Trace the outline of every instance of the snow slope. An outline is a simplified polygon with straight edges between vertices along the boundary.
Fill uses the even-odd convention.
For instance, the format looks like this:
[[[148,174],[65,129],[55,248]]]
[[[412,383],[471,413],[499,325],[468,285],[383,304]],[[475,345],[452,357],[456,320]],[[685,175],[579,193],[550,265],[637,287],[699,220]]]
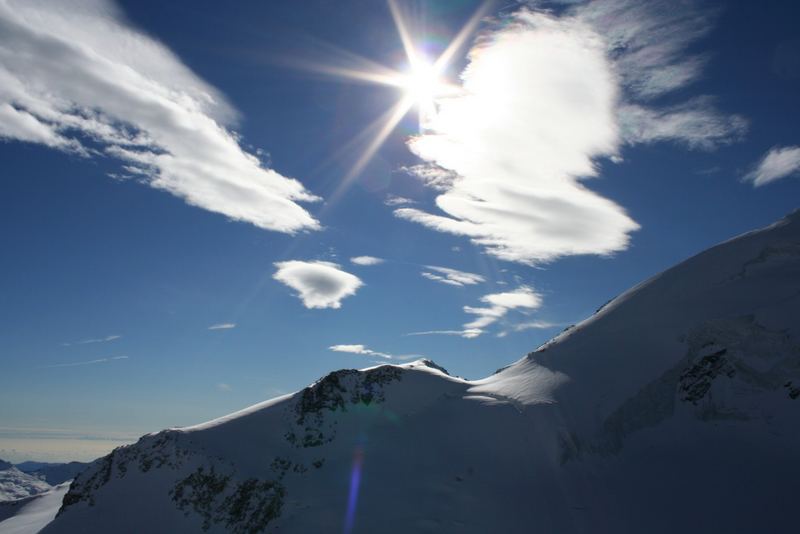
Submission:
[[[20,510],[16,510],[13,516],[4,520],[0,520],[0,534],[33,534],[38,532],[53,520],[69,487],[69,483],[63,483],[43,493],[25,499],[18,505]],[[6,506],[12,504],[7,502]]]
[[[50,533],[99,532],[283,532],[634,533],[787,532],[796,530],[795,491],[800,475],[800,212],[773,225],[721,244],[637,286],[602,308],[597,314],[489,378],[472,382],[454,378],[429,361],[331,373],[308,388],[202,425],[151,434],[95,462],[73,482],[57,518],[43,532]]]

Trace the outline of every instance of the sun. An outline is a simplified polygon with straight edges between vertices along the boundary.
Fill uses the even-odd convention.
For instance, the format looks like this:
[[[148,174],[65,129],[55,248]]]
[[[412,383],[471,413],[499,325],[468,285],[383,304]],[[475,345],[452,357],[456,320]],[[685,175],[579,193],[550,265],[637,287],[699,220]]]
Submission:
[[[398,84],[406,97],[420,107],[428,107],[433,104],[436,98],[443,96],[453,90],[443,80],[441,74],[434,64],[423,61],[409,68],[407,73],[401,76]]]
[[[492,0],[484,0],[471,17],[434,61],[429,61],[421,51],[426,49],[422,40],[413,36],[402,13],[397,0],[387,0],[407,61],[407,68],[401,72],[353,54],[346,54],[347,58],[359,60],[366,68],[303,62],[296,63],[314,71],[358,82],[393,87],[401,94],[399,100],[365,129],[357,139],[369,139],[362,153],[343,178],[340,185],[329,199],[331,204],[363,169],[395,128],[413,108],[418,112],[420,133],[434,125],[437,113],[437,100],[460,94],[461,88],[445,81],[445,73],[458,52],[477,28],[482,18],[492,5]]]

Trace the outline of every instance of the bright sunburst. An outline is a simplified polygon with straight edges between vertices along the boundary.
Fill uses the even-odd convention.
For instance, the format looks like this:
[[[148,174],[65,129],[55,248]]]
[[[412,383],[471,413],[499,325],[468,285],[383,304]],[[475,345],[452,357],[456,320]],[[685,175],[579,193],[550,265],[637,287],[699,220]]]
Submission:
[[[380,147],[406,114],[414,108],[419,113],[420,130],[424,130],[436,116],[436,99],[459,94],[460,88],[446,82],[444,74],[457,53],[464,45],[490,6],[490,0],[485,1],[449,44],[442,54],[432,62],[420,52],[422,43],[412,35],[396,0],[388,0],[388,4],[407,59],[407,68],[401,71],[389,68],[349,54],[352,58],[369,67],[364,69],[344,68],[331,65],[305,65],[310,69],[353,81],[393,87],[399,89],[400,97],[397,102],[362,133],[358,139],[370,139],[362,153],[345,177],[339,188],[329,200],[334,200],[364,168]]]

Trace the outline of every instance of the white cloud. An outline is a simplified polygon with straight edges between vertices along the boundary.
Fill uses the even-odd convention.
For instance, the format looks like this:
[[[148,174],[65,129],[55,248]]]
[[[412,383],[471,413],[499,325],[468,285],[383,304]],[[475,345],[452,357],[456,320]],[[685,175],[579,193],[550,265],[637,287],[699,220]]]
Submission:
[[[232,391],[232,387],[228,384],[226,383],[218,383],[216,386],[217,390],[221,392],[227,392]]]
[[[477,337],[481,335],[483,331],[479,329],[465,329],[463,330],[436,330],[407,333],[406,336],[440,335],[447,335],[463,337],[469,339]]]
[[[267,229],[291,233],[319,228],[318,222],[296,202],[319,200],[299,182],[264,167],[256,156],[241,149],[237,135],[226,127],[236,116],[221,94],[198,77],[161,43],[123,23],[124,17],[111,2],[99,0],[43,1],[0,0],[0,139],[34,142],[89,157],[104,154],[123,160],[126,170],[149,185],[184,199],[189,204]]]
[[[425,124],[427,131],[409,141],[410,149],[427,163],[404,169],[441,194],[436,198],[437,212],[409,207],[395,209],[395,215],[439,231],[467,237],[500,259],[528,264],[547,262],[563,256],[582,254],[608,255],[628,248],[631,233],[640,227],[621,206],[585,187],[585,180],[597,175],[595,160],[605,157],[619,163],[622,145],[674,141],[692,148],[709,149],[741,139],[748,125],[744,117],[720,113],[711,97],[699,96],[663,106],[655,99],[687,87],[699,77],[708,58],[689,54],[690,47],[712,27],[713,14],[690,0],[677,9],[667,0],[598,0],[591,2],[569,2],[560,16],[523,9],[510,17],[507,24],[482,36],[470,52],[468,65],[461,75],[462,94],[437,100],[438,112]]]
[[[417,201],[400,196],[389,194],[384,201],[385,205],[394,207],[399,206],[415,204]]]
[[[394,355],[382,352],[372,350],[361,344],[341,344],[337,345],[329,346],[329,350],[336,352],[350,353],[360,355],[377,357],[387,359],[395,359],[404,360],[420,358],[425,358],[421,355]]]
[[[236,323],[218,323],[212,325],[208,327],[208,330],[223,330],[232,329],[236,327]]]
[[[62,344],[64,346],[81,345],[86,344],[103,343],[113,341],[121,338],[123,336],[117,335],[110,335],[105,337],[97,338],[92,338],[70,343],[71,342],[67,342]]]
[[[342,299],[355,294],[358,289],[363,285],[362,281],[354,275],[341,270],[338,264],[322,261],[311,261],[311,262],[292,260],[293,261],[276,262],[275,265],[278,269],[273,278],[296,290],[305,307],[310,308],[340,308]]]
[[[484,305],[476,307],[470,306],[464,306],[463,311],[477,317],[465,324],[461,330],[435,330],[409,333],[408,336],[432,335],[450,335],[463,337],[469,339],[475,338],[485,333],[487,327],[501,320],[512,310],[535,310],[542,306],[542,296],[528,286],[521,286],[512,291],[484,295],[480,300]]]
[[[40,366],[40,368],[54,368],[65,367],[82,366],[95,364],[102,363],[106,363],[114,361],[130,359],[128,358],[130,357],[122,355],[124,356],[119,356],[95,359],[93,360],[73,362],[54,364]]]
[[[446,284],[455,286],[474,285],[478,283],[485,282],[485,278],[480,275],[449,268],[429,265],[424,267],[429,271],[422,271],[421,275],[426,278]]]
[[[430,131],[409,141],[410,149],[429,164],[424,180],[442,191],[435,201],[443,216],[412,208],[397,209],[396,215],[443,232],[467,236],[497,258],[529,264],[538,263],[573,254],[608,254],[628,247],[629,233],[639,227],[617,204],[585,188],[578,180],[595,174],[594,157],[615,155],[619,144],[615,105],[618,94],[615,74],[605,55],[605,42],[586,25],[572,18],[559,19],[546,15],[524,11],[516,15],[514,22],[483,40],[470,52],[470,63],[462,75],[464,95],[440,100],[438,114],[428,124]]]
[[[595,29],[604,39],[615,70],[619,74],[626,97],[618,112],[621,123],[623,140],[629,144],[644,143],[672,140],[686,145],[691,148],[712,149],[719,145],[741,140],[747,129],[748,122],[740,115],[727,115],[717,110],[712,99],[706,96],[693,98],[683,103],[667,107],[654,107],[653,101],[657,98],[684,88],[699,79],[709,59],[708,55],[689,52],[692,46],[712,29],[718,11],[693,0],[683,2],[677,10],[672,0],[595,0],[590,2],[580,2],[570,10],[570,14]],[[648,102],[646,107],[637,102]]]
[[[481,302],[489,306],[475,307],[465,306],[463,311],[478,317],[464,325],[464,329],[473,329],[482,330],[505,316],[510,310],[519,309],[535,309],[540,307],[542,303],[541,296],[532,289],[526,286],[522,286],[515,290],[507,292],[486,295],[480,298]]]
[[[385,262],[384,259],[371,256],[358,256],[350,259],[351,263],[358,265],[365,266],[371,266],[380,264]]]
[[[797,175],[800,171],[800,146],[776,147],[769,150],[757,165],[743,178],[747,181],[752,182],[754,187],[758,187],[788,176]]]

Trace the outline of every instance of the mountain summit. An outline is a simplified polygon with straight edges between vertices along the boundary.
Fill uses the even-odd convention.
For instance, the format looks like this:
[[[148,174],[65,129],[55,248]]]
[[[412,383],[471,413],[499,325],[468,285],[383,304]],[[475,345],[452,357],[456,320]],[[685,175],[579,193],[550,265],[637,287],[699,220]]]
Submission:
[[[302,391],[274,399],[206,424],[148,435],[96,461],[74,481],[55,520],[43,531],[49,534],[84,532],[382,532],[629,533],[786,532],[796,529],[795,492],[800,475],[800,217],[799,211],[772,225],[720,244],[648,280],[611,301],[590,318],[488,378],[474,382],[452,377],[430,361],[333,372]]]

